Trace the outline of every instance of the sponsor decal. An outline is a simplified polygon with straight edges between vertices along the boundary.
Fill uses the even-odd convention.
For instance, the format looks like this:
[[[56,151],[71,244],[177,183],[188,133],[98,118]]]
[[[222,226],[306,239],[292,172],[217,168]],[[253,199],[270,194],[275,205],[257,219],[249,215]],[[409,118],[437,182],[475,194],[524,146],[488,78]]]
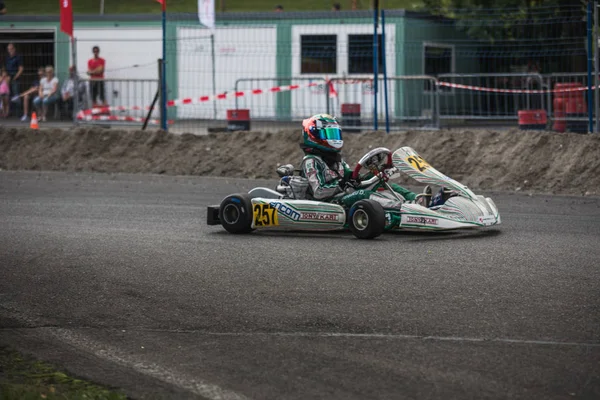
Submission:
[[[406,222],[409,223],[413,223],[429,225],[438,225],[439,221],[437,218],[423,217],[411,216],[407,216]]]
[[[301,214],[290,207],[283,204],[279,202],[271,202],[269,205],[280,213],[286,216],[295,221],[299,221]]]
[[[477,218],[479,223],[487,226],[492,225],[496,223],[496,218],[493,216],[481,216]]]
[[[311,212],[302,212],[300,219],[303,220],[308,220],[315,221],[313,220],[324,221],[338,221],[338,215],[340,214],[325,213]]]
[[[311,176],[316,174],[317,172],[315,164],[315,162],[313,159],[310,159],[306,160],[303,167],[307,176]]]

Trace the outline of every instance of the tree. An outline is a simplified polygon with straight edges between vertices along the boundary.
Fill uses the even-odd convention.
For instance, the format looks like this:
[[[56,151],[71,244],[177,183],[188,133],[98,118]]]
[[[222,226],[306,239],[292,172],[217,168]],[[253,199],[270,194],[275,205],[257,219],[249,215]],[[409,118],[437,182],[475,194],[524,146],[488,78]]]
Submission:
[[[586,27],[584,18],[586,1],[560,0],[423,0],[426,9],[433,14],[449,18],[456,21],[456,25],[474,38],[483,39],[493,42],[499,40],[513,40],[521,38],[536,39],[543,39],[578,36],[585,36]]]
[[[533,63],[541,66],[543,71],[557,71],[572,72],[585,70],[586,0],[423,0],[428,13],[449,19],[471,38],[487,45],[480,48],[480,52],[485,54],[479,61],[484,64],[495,64],[485,67],[494,73],[516,64]]]

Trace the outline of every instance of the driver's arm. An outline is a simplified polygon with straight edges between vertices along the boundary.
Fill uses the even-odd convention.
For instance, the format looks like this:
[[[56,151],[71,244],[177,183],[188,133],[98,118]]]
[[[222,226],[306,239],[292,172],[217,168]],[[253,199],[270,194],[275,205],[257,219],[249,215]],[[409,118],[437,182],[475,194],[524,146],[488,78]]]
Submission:
[[[322,165],[314,158],[309,158],[304,161],[302,166],[304,175],[308,180],[313,196],[314,200],[326,200],[331,198],[342,191],[339,185],[339,180],[337,179],[330,182],[326,182]]]

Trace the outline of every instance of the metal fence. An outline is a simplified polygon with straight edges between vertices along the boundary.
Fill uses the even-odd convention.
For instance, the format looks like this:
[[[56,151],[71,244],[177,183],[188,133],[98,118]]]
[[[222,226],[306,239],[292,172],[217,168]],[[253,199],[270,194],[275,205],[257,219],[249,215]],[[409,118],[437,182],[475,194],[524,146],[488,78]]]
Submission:
[[[75,117],[76,122],[92,124],[134,124],[139,125],[143,123],[158,92],[159,83],[158,79],[79,79],[79,95]],[[160,116],[160,110],[157,102],[150,115],[155,125]]]
[[[438,76],[439,83],[438,94],[440,98],[440,118],[447,119],[510,120],[516,119],[519,110],[544,109],[545,98],[543,93],[533,93],[529,91],[541,91],[543,87],[543,77],[539,74],[509,73],[507,74],[442,74]]]
[[[256,13],[218,13],[216,30],[211,31],[199,24],[197,13],[168,13],[164,37],[160,17],[118,16],[118,24],[109,16],[89,17],[89,24],[76,25],[74,42],[65,41],[56,31],[56,21],[18,20],[0,20],[1,44],[14,43],[25,61],[25,77],[32,81],[39,65],[53,64],[61,84],[67,79],[69,66],[76,65],[83,86],[73,109],[76,115],[93,107],[91,88],[85,73],[93,47],[98,45],[106,61],[105,82],[106,105],[113,109],[88,113],[77,122],[126,122],[138,124],[154,98],[159,77],[155,61],[163,56],[163,45],[166,49],[165,99],[178,104],[167,109],[167,117],[175,122],[172,132],[204,132],[208,127],[226,127],[227,109],[249,109],[252,120],[279,125],[292,124],[314,113],[329,112],[351,121],[362,129],[382,128],[388,120],[392,129],[417,128],[429,129],[460,121],[499,121],[514,125],[520,109],[545,109],[551,119],[555,118],[553,87],[572,78],[584,84],[587,58],[585,11],[579,4],[563,4],[555,7],[533,7],[527,14],[520,9],[470,10],[427,10],[428,14],[389,10],[385,12],[385,36],[380,19],[375,25],[372,11]],[[302,88],[237,97],[229,94],[291,85]],[[70,110],[56,105],[49,118],[70,116]],[[225,93],[226,99],[181,102]],[[382,72],[385,66],[389,79],[384,84]],[[41,24],[32,31],[32,23]],[[159,117],[158,107],[152,117]],[[22,89],[30,86],[23,80]]]
[[[373,79],[366,78],[360,79],[332,79],[327,94],[330,105],[327,109],[339,117],[346,127],[350,126],[354,129],[370,130],[374,128],[376,117],[378,127],[386,129],[386,120],[390,123],[389,128],[393,130],[406,129],[434,129],[439,127],[439,119],[438,115],[439,105],[435,82],[435,78],[428,76],[396,76],[385,80],[381,77],[377,82],[377,88],[373,83]]]

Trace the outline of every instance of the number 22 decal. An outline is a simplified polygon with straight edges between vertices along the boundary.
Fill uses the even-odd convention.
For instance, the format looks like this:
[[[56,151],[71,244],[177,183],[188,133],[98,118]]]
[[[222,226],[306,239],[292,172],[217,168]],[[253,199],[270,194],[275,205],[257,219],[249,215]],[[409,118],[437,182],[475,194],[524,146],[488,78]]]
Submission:
[[[278,217],[277,210],[268,204],[255,204],[253,207],[253,213],[254,225],[257,227],[274,226],[278,226]]]
[[[408,163],[414,167],[416,169],[417,169],[422,172],[426,170],[430,166],[422,157],[417,155],[418,156],[410,156],[406,159]]]

